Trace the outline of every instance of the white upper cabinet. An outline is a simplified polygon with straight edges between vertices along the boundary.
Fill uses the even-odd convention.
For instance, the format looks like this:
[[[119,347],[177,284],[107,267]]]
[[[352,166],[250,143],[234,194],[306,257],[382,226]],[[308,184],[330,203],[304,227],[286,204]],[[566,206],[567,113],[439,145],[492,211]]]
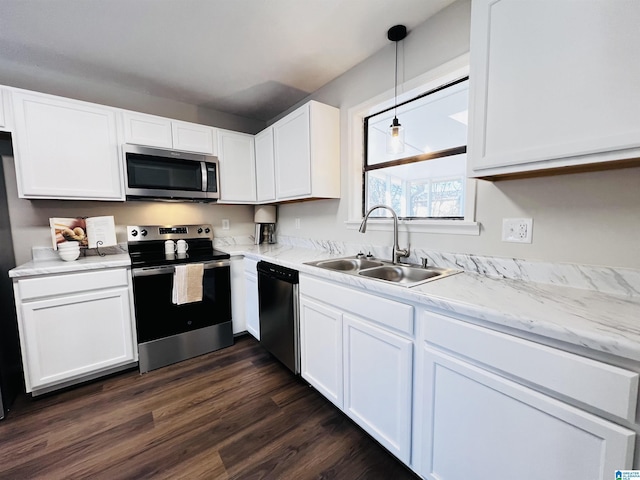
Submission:
[[[313,101],[311,101],[283,118],[273,125],[276,187],[276,200],[287,200],[313,198],[340,198],[340,147],[339,143],[340,117],[339,109]]]
[[[215,129],[207,126],[174,120],[162,117],[129,111],[124,111],[123,118],[125,139],[126,143],[185,151],[212,155],[216,155]]]
[[[220,202],[256,203],[256,195],[255,154],[254,136],[246,134],[219,129],[217,134],[218,146],[218,154],[220,165]]]
[[[640,158],[640,29],[640,2],[625,1],[615,2],[603,0],[584,2],[565,0],[542,2],[535,0],[474,0],[472,6],[471,30],[470,103],[470,129],[469,142],[470,176],[481,177],[515,174],[566,167],[577,167],[599,163],[598,168],[613,166],[615,161]]]
[[[171,121],[173,148],[180,150],[214,155],[216,154],[215,141],[215,129],[207,126],[179,121]]]
[[[173,145],[171,125],[171,120],[166,118],[138,113],[132,112],[123,112],[123,119],[125,138],[125,143],[171,149]]]
[[[255,136],[256,186],[257,202],[271,202],[276,200],[275,173],[274,147],[273,134],[273,127],[269,127]]]
[[[117,119],[115,110],[107,107],[33,92],[14,90],[12,94],[15,125],[13,136],[14,152],[18,183],[18,191],[21,198],[44,198],[106,200],[124,200],[122,169],[117,131]]]

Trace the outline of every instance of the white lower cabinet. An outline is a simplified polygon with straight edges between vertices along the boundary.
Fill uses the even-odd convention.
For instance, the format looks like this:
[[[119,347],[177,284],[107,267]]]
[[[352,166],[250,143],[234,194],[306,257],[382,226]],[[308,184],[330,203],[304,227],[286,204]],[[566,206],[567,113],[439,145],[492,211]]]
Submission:
[[[517,471],[517,478],[526,480],[579,478],[598,479],[613,478],[615,469],[632,469],[635,432],[576,406],[587,404],[588,398],[580,399],[583,389],[596,391],[611,387],[626,402],[637,396],[637,382],[628,380],[637,374],[545,346],[536,349],[536,344],[430,312],[422,312],[423,329],[416,379],[416,441],[414,465],[424,478],[432,480],[455,480],[465,478],[507,478]],[[565,386],[564,396],[575,396],[575,406],[555,397],[554,382]],[[609,377],[608,382],[599,377],[596,370],[599,366]],[[591,377],[583,375],[583,368],[591,368]],[[517,346],[522,355],[513,355],[512,346]],[[564,368],[563,362],[574,362],[574,368]],[[551,359],[556,362],[557,368],[546,363]],[[602,403],[600,409],[615,406]],[[635,398],[631,406],[635,409]]]
[[[232,322],[233,335],[247,331],[246,322],[246,294],[245,287],[244,262],[242,256],[232,256],[230,262],[231,298]]]
[[[405,464],[410,465],[412,425],[412,404],[413,340],[395,331],[395,327],[412,331],[413,307],[364,292],[301,275],[300,281],[301,376],[306,380]]]
[[[78,274],[54,275],[25,279],[18,279],[14,281],[26,390],[35,394],[59,388],[135,362],[137,358],[137,348],[128,269],[120,269],[107,272],[87,272]]]
[[[343,335],[344,355],[344,412],[405,464],[410,463],[411,435],[411,426],[413,341],[375,326],[365,320],[345,314]]]
[[[638,468],[639,461],[633,462],[637,433],[640,429],[637,419],[639,379],[638,369],[618,366],[522,338],[387,297],[309,275],[300,273],[300,320],[302,377],[405,464],[427,480],[515,478],[529,480],[579,478],[598,480],[613,478],[615,470]]]
[[[343,327],[342,312],[302,296],[300,300],[300,315],[301,319],[300,330],[301,366],[301,376],[339,408],[343,409]]]
[[[260,340],[259,307],[258,291],[257,272],[256,268],[257,262],[254,260],[245,258],[244,261],[245,296],[245,305],[246,327],[247,331],[258,340]]]

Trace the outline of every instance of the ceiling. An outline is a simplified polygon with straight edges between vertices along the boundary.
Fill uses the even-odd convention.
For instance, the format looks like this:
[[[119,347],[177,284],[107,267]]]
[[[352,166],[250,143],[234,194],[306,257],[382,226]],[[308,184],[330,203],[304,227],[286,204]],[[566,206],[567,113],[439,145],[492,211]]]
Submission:
[[[259,120],[269,120],[389,44],[386,34],[387,28],[400,23],[412,29],[454,0],[2,0],[0,19],[0,60],[3,70],[12,66],[28,65],[42,71],[60,72],[94,85],[103,83]]]

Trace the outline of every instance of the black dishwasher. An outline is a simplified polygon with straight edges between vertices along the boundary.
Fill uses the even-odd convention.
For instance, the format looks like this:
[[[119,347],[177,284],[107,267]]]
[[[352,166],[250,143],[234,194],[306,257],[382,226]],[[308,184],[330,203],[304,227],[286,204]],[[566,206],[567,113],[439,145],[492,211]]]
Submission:
[[[295,374],[300,374],[299,322],[298,309],[298,284],[299,280],[298,271],[266,262],[260,261],[257,265],[259,304],[260,344]]]

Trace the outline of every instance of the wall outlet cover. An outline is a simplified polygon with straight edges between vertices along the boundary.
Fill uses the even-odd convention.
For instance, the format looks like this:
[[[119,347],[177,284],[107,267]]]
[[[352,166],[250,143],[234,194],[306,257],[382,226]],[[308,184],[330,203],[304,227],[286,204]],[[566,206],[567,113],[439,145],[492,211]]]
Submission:
[[[502,241],[506,242],[523,243],[532,243],[532,218],[504,218],[502,228]]]
[[[229,230],[230,224],[228,219],[222,219],[222,229],[225,230]]]

